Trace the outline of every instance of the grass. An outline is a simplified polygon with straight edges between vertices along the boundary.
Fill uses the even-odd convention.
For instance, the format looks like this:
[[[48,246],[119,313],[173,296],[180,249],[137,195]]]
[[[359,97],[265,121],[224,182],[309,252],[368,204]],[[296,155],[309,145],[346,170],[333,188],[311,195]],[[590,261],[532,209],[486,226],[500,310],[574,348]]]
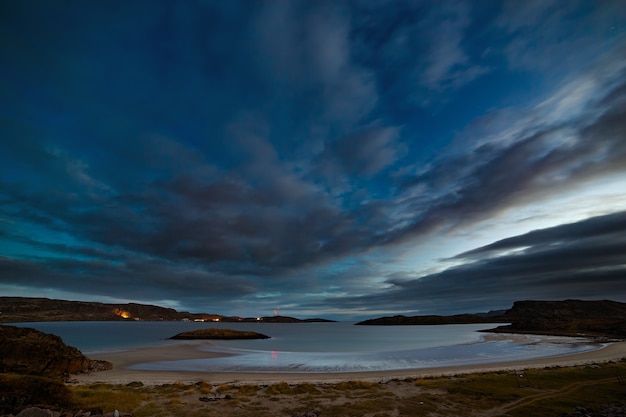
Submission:
[[[112,411],[116,409],[121,410],[133,410],[139,407],[148,396],[143,388],[138,388],[118,385],[100,384],[75,387],[72,390],[73,399],[78,408],[86,409],[97,408],[104,410]]]
[[[242,417],[252,415],[261,417],[288,416],[313,410],[319,411],[321,417],[344,417],[348,416],[381,417],[401,416],[412,417],[435,415],[484,415],[518,417],[532,415],[536,417],[550,417],[569,412],[576,406],[595,408],[604,403],[624,402],[626,386],[619,383],[617,374],[626,375],[626,361],[601,365],[564,368],[551,368],[523,371],[524,378],[519,378],[520,372],[494,372],[442,377],[397,379],[383,384],[364,381],[345,381],[334,384],[290,384],[282,382],[267,386],[222,384],[215,387],[206,381],[193,384],[177,383],[151,387],[134,384],[122,386],[102,384],[70,387],[75,402],[85,409],[100,407],[105,413],[115,409],[133,413],[134,417],[197,416],[219,416]],[[199,402],[199,397],[213,395],[209,393],[226,394],[233,398],[210,402]]]

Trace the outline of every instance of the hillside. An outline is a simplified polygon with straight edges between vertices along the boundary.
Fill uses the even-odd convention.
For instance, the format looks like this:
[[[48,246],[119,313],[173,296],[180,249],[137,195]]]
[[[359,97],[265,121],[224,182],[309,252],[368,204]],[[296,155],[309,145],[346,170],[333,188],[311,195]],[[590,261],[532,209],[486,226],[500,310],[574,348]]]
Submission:
[[[151,305],[133,303],[123,304],[110,304],[95,302],[72,301],[43,298],[13,297],[0,297],[0,323],[63,321],[114,321],[133,320],[156,321],[175,321],[186,320],[232,322],[289,323],[326,322],[330,320],[316,318],[303,320],[292,317],[278,316],[255,318],[230,317],[216,314],[179,312],[171,308],[167,308]]]
[[[491,317],[487,317],[471,314],[460,314],[458,315],[445,316],[437,315],[407,316],[401,315],[371,319],[356,323],[358,325],[432,325],[455,324],[491,323],[498,322],[506,322],[498,318],[501,316]]]
[[[0,297],[0,321],[5,323],[14,322],[63,321],[105,321],[135,319],[150,320],[179,320],[186,317],[191,318],[195,315],[187,313],[180,313],[173,309],[149,305],[135,304],[109,304],[94,302],[71,301],[42,298],[10,297]]]

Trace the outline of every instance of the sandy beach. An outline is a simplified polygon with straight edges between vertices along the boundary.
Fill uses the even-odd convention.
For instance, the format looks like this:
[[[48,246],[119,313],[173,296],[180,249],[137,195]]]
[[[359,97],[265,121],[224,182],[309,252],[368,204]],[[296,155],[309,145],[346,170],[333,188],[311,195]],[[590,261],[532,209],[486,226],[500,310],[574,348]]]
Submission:
[[[619,360],[626,357],[626,342],[614,342],[599,346],[599,348],[580,353],[508,362],[488,363],[475,365],[365,372],[327,373],[252,373],[168,371],[151,371],[130,369],[133,365],[152,362],[185,359],[197,359],[224,356],[220,353],[208,352],[200,349],[201,343],[191,341],[178,344],[135,348],[119,351],[104,352],[88,355],[92,359],[105,360],[113,363],[113,370],[73,376],[74,382],[80,384],[86,384],[99,382],[117,384],[125,384],[135,381],[140,381],[146,385],[157,385],[176,382],[187,383],[206,381],[213,383],[250,384],[261,384],[285,381],[291,383],[307,382],[312,383],[332,383],[347,380],[378,381],[399,378],[449,375],[500,370],[514,370],[560,366],[574,366]]]

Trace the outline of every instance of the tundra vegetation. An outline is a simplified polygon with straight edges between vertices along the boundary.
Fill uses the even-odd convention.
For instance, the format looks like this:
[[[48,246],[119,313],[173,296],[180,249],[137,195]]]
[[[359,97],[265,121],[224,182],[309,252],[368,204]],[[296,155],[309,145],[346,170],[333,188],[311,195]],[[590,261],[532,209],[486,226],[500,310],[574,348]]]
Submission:
[[[83,409],[122,410],[132,413],[134,417],[185,415],[190,416],[223,416],[242,417],[252,415],[266,417],[302,415],[313,410],[321,417],[339,417],[352,416],[375,417],[449,415],[484,416],[520,416],[553,417],[568,413],[578,406],[593,410],[608,404],[623,403],[626,392],[624,381],[626,374],[626,360],[596,365],[493,372],[421,378],[393,379],[379,382],[363,381],[345,381],[337,383],[310,383],[290,384],[286,382],[265,385],[243,384],[211,384],[209,380],[191,384],[174,383],[156,386],[145,386],[139,382],[123,385],[100,384],[69,386],[74,407]]]

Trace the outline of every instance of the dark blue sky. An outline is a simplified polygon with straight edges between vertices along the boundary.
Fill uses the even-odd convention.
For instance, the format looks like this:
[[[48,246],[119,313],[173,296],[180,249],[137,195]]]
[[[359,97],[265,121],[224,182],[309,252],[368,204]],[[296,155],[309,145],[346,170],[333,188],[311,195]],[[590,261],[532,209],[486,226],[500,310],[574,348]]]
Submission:
[[[0,2],[0,295],[35,296],[109,302],[128,301],[156,304],[187,310],[247,316],[269,315],[279,306],[282,314],[349,319],[382,315],[467,312],[506,308],[518,299],[609,298],[626,302],[626,8],[622,1],[240,1],[24,1]]]

